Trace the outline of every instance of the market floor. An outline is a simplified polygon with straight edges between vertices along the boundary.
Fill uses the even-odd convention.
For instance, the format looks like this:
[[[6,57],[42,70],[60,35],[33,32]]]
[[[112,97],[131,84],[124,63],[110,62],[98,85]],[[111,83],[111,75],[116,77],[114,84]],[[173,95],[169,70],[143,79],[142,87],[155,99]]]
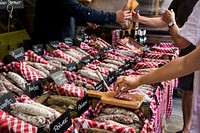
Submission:
[[[181,100],[181,98],[174,97],[173,102],[173,108],[171,117],[166,121],[165,132],[166,133],[174,133],[181,130],[183,126],[182,110],[181,105],[182,105]]]

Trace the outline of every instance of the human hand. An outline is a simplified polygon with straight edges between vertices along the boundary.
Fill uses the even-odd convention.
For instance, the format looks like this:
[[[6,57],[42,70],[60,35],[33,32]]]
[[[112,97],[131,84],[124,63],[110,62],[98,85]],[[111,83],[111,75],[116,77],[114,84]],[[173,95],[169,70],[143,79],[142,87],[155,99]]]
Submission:
[[[127,20],[128,19],[130,19],[132,15],[132,13],[129,13],[131,12],[127,10],[125,11],[120,10],[116,12],[116,22],[120,24],[124,24]]]
[[[133,11],[132,14],[132,21],[135,22],[139,22],[140,14],[139,15],[139,10],[135,11]]]
[[[117,78],[114,88],[114,90],[118,92],[118,93],[121,92],[127,92],[129,90],[134,89],[138,87],[140,85],[139,80],[140,77],[123,76],[121,76]]]
[[[92,29],[95,29],[99,27],[101,25],[99,25],[95,23],[93,23],[87,22],[88,27]]]
[[[166,22],[168,24],[171,22],[175,22],[175,14],[173,10],[172,9],[170,10],[166,10],[165,13],[164,13],[162,18],[164,22]]]

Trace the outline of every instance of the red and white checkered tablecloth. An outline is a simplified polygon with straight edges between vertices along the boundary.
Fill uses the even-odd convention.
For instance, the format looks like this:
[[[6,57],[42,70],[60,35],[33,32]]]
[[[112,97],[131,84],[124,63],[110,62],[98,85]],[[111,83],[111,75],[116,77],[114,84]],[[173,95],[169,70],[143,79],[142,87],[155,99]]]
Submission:
[[[110,58],[109,57],[115,60],[121,61],[125,61],[125,58],[109,53],[107,53],[103,56]]]
[[[56,57],[62,58],[66,60],[71,63],[72,61],[73,63],[73,59],[71,59],[71,58],[67,56],[68,55],[62,52],[63,51],[56,49],[58,50],[54,50],[53,53],[53,55]]]
[[[93,56],[99,52],[99,51],[92,47],[91,47],[87,44],[82,42],[80,46],[80,48],[87,52],[88,53],[92,56]]]
[[[154,62],[160,64],[166,64],[170,62],[170,60],[166,60],[158,59],[144,58],[143,57],[143,62]]]
[[[169,53],[174,53],[173,47],[165,47],[153,46],[152,48],[156,51],[158,52]]]
[[[32,51],[30,50],[29,50],[25,53],[26,57],[25,60],[35,62],[43,63],[44,64],[48,64],[48,62],[40,56],[39,56]]]
[[[159,68],[158,63],[154,62],[140,62],[138,63],[137,63],[133,69],[136,70],[140,69],[153,68]]]
[[[66,49],[70,49],[70,46],[69,46],[63,42],[59,42],[59,46],[61,51],[68,50]]]
[[[110,74],[109,73],[109,70],[98,66],[94,64],[89,63],[88,62],[87,67],[93,70],[99,69],[100,72],[106,75]]]
[[[99,37],[96,39],[104,43],[105,45],[110,46],[111,46],[109,43],[102,39],[102,38]]]
[[[158,44],[158,47],[175,47],[173,43],[166,43],[162,42]]]

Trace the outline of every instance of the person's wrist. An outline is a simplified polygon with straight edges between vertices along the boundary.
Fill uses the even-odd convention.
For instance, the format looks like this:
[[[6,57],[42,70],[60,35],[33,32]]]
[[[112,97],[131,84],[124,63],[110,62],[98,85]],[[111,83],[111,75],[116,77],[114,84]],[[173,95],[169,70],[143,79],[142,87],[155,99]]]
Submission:
[[[170,28],[174,26],[176,24],[175,21],[173,21],[173,20],[168,23],[168,28]]]

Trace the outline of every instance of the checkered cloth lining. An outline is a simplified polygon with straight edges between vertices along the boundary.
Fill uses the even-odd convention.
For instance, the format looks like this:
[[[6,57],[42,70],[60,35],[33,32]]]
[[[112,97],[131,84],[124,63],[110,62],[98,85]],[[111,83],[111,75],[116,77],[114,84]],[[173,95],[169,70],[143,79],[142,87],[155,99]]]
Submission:
[[[118,53],[119,52],[109,51],[109,54],[114,55],[123,59],[124,60],[129,60],[133,61],[134,59],[126,55]]]
[[[57,86],[54,82],[49,84],[51,85],[47,87],[48,86],[43,86],[43,90],[46,91],[51,92],[58,95],[67,96],[65,95],[69,96],[80,97],[82,98],[83,97],[85,92],[84,91],[84,90],[79,87],[68,84],[67,83],[61,86],[62,87]]]
[[[95,81],[88,79],[85,78],[79,75],[75,72],[63,71],[63,72],[68,80],[69,80],[70,83],[72,83],[76,80],[80,80],[84,82],[86,82],[91,85],[94,86],[96,86],[98,83]]]
[[[53,55],[56,57],[62,58],[66,60],[71,63],[72,61],[73,63],[73,59],[71,59],[71,58],[66,55],[68,54],[66,54],[60,50],[56,49],[58,50],[54,50],[53,53]]]
[[[8,114],[2,110],[0,110],[0,132],[3,133],[36,133],[37,131],[37,127],[34,126],[19,119]],[[25,101],[26,100],[31,100],[28,96],[24,95],[20,96],[22,97],[18,97],[17,96],[16,101],[21,102]]]
[[[18,63],[20,62],[12,62],[3,67],[5,71],[12,71],[17,73],[23,76],[24,79],[28,81],[35,81],[42,78],[41,76],[34,71],[33,71],[29,68],[22,62]]]
[[[108,53],[107,52],[104,56],[109,58],[109,57],[115,60],[120,61],[125,61],[125,58],[121,57]]]
[[[95,109],[94,110],[90,107],[81,117],[82,118],[78,118],[74,119],[74,120],[73,124],[75,128],[87,128],[84,126],[90,127],[103,129],[111,131],[117,133],[135,133],[135,132],[134,128],[128,127],[121,127],[114,125],[104,123],[91,120],[88,119],[93,119],[94,117],[99,115],[100,114],[102,109],[108,107],[112,106],[111,105],[101,104],[103,103],[98,103]],[[141,112],[137,109],[135,110],[131,110],[136,114],[137,114],[141,121],[142,120],[144,124],[144,127],[147,127],[147,121],[145,121],[145,118]]]
[[[156,49],[154,50],[158,52],[169,53],[174,53],[173,47],[161,47],[153,46],[152,48]]]
[[[40,56],[39,56],[32,51],[30,50],[29,50],[25,53],[26,57],[27,62],[28,61],[41,63],[46,64],[48,64],[48,62]]]
[[[96,48],[91,47],[87,44],[82,42],[80,46],[80,48],[87,52],[88,53],[92,56],[93,56],[98,53],[98,50],[94,49]]]
[[[88,62],[87,67],[93,70],[99,69],[100,72],[106,75],[110,74],[109,73],[109,70],[98,66],[94,64],[89,63]]]
[[[105,45],[110,46],[112,46],[110,44],[101,38],[97,37],[99,38],[96,39],[104,43]]]
[[[153,68],[159,68],[158,63],[154,62],[140,62],[138,63],[137,63],[133,69],[136,70],[140,69]]]
[[[66,50],[70,48],[70,46],[69,46],[63,42],[59,42],[59,46],[61,51]]]
[[[170,47],[168,48],[173,47],[174,47],[174,44],[172,43],[164,43],[162,42],[158,44],[158,47]]]
[[[170,62],[170,60],[167,60],[157,59],[143,58],[143,62],[155,62],[159,64],[166,64]]]
[[[117,45],[117,42],[120,38],[120,33],[121,29],[116,29],[118,30],[113,30],[112,33],[112,45],[115,45],[113,46]]]

